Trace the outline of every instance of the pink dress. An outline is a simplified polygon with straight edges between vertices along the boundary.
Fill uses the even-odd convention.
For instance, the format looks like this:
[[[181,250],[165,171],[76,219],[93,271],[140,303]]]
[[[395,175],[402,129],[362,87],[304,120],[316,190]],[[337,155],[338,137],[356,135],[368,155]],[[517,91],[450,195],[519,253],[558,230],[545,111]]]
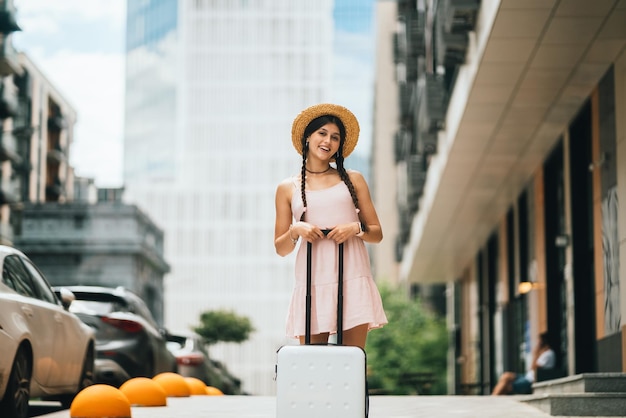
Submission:
[[[344,243],[344,315],[343,324],[344,330],[367,323],[370,329],[381,327],[387,322],[380,295],[372,276],[368,252],[362,239],[354,237]],[[338,276],[337,263],[337,244],[328,238],[313,242],[312,259],[312,308],[311,335],[327,332],[336,333],[337,289]],[[307,191],[307,208],[304,220],[323,229],[332,227],[341,223],[358,222],[358,217],[348,189],[343,181],[324,190]],[[296,256],[295,269],[295,284],[288,313],[286,331],[288,336],[296,338],[305,334],[306,261],[306,241],[302,241]],[[304,208],[299,189],[296,185],[292,199],[292,209],[295,219],[299,220]]]

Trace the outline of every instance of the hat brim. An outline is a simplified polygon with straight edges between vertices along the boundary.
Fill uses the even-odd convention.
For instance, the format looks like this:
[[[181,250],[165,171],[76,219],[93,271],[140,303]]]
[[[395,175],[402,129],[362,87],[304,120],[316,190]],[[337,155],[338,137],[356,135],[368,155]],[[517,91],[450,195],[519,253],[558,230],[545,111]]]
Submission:
[[[346,134],[342,154],[344,158],[351,154],[357,144],[360,130],[358,121],[352,112],[343,106],[328,103],[325,103],[312,106],[302,111],[294,120],[292,126],[292,139],[293,145],[297,152],[302,156],[302,139],[306,128],[311,121],[321,116],[330,115],[334,116],[340,119],[345,128]]]

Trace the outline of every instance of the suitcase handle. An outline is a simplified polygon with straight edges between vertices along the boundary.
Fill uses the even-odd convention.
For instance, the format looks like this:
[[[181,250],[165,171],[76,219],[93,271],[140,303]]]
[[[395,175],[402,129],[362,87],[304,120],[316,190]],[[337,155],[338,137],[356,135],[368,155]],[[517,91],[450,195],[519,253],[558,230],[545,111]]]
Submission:
[[[344,244],[342,243],[338,245],[339,254],[338,259],[338,288],[337,311],[337,345],[343,345],[343,254]],[[311,345],[311,306],[312,298],[311,291],[312,283],[311,283],[312,246],[312,242],[307,242],[307,281],[306,298],[305,302],[306,306],[305,343],[307,345]],[[330,232],[330,229],[325,229],[321,231],[326,235]]]

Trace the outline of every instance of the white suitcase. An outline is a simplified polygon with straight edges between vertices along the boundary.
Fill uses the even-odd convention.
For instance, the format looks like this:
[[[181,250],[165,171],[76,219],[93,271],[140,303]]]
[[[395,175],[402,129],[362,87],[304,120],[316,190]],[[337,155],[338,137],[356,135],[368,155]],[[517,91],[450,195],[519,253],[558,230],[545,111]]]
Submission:
[[[277,418],[363,418],[367,416],[366,372],[366,353],[359,347],[342,345],[343,283],[343,244],[339,244],[339,278],[337,328],[337,345],[327,344],[310,344],[311,268],[311,243],[307,243],[307,291],[305,345],[287,345],[280,348],[277,353],[276,373],[277,391]]]

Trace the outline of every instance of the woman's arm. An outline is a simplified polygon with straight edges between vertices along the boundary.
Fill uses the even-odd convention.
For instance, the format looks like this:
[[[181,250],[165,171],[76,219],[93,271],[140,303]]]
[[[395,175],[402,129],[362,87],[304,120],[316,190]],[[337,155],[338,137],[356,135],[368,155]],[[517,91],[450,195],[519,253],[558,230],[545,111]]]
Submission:
[[[275,213],[276,211],[274,241],[276,253],[281,256],[285,256],[292,252],[296,245],[295,239],[299,237],[291,232],[290,227],[293,217],[291,209],[291,195],[293,192],[293,187],[289,179],[280,183],[277,188],[275,198]]]

